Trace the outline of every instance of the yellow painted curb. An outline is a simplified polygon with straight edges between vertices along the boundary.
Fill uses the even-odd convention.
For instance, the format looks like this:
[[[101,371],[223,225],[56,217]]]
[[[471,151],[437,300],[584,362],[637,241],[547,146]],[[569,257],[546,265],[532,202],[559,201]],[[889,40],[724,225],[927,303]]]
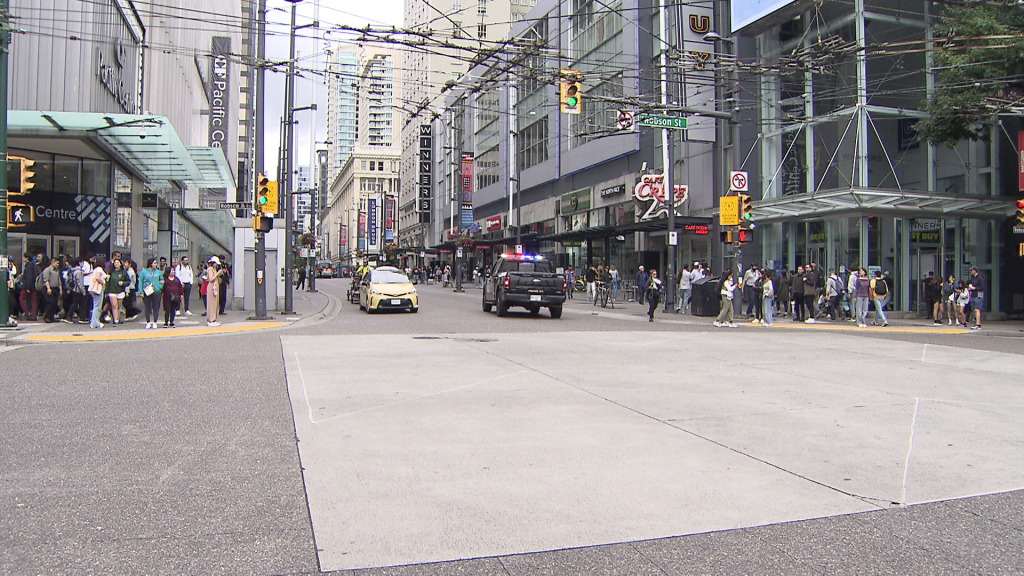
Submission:
[[[28,336],[25,340],[43,342],[78,342],[153,339],[183,336],[217,334],[240,332],[272,328],[289,325],[285,322],[263,322],[261,323],[243,323],[217,327],[206,327],[182,329],[172,329],[145,330],[129,332],[108,333],[94,332],[83,334],[37,334]]]
[[[775,323],[770,327],[775,328],[777,327],[795,329],[820,330],[847,331],[863,332],[867,331],[880,332],[914,333],[929,334],[967,334],[969,330],[950,328],[908,328],[869,326],[865,328],[860,328],[856,326],[842,326],[815,324],[808,324],[802,323],[789,325],[784,323]],[[755,327],[760,327],[760,325],[750,324],[740,324]]]

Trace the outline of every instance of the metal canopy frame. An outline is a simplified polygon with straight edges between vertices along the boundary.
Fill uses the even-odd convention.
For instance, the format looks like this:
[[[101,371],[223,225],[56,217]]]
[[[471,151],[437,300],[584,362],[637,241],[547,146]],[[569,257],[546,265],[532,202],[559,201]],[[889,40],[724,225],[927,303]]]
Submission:
[[[1005,198],[989,196],[944,195],[930,192],[853,188],[787,196],[782,198],[764,200],[753,207],[753,220],[759,223],[769,223],[782,221],[823,219],[846,215],[890,215],[914,218],[969,218],[985,220],[999,220],[1012,216],[1013,206]]]
[[[167,117],[155,115],[109,114],[101,113],[13,110],[8,112],[8,130],[11,137],[76,138],[92,142],[146,182],[171,181],[186,182],[200,188],[235,188],[235,180],[222,149],[202,146],[187,146],[183,144]]]

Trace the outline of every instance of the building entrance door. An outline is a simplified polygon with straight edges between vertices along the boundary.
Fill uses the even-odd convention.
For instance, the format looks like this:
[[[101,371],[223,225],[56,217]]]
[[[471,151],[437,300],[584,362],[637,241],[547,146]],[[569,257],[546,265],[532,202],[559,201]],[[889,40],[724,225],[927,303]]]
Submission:
[[[915,248],[911,260],[911,277],[913,284],[910,291],[912,300],[910,309],[915,311],[919,314],[923,313],[927,315],[931,313],[927,308],[927,303],[924,292],[924,279],[927,278],[928,272],[935,272],[941,278],[940,256],[937,248]]]
[[[36,235],[16,233],[8,234],[8,250],[16,265],[20,268],[23,262],[23,255],[28,253],[31,257],[41,253],[48,256],[50,255],[50,236]],[[47,262],[44,266],[50,264]]]
[[[62,255],[66,255],[70,258],[76,258],[80,257],[79,248],[80,239],[78,237],[58,236],[53,237],[53,246],[54,244],[53,254],[58,256]]]

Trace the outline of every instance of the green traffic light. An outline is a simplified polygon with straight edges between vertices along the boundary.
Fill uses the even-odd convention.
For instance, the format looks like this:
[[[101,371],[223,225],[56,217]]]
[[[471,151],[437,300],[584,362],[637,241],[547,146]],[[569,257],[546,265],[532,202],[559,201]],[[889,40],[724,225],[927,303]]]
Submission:
[[[567,106],[572,107],[576,107],[578,103],[578,98],[574,97],[569,97],[566,102]]]
[[[267,197],[265,196],[261,196],[258,200],[260,205],[266,205],[268,201]]]

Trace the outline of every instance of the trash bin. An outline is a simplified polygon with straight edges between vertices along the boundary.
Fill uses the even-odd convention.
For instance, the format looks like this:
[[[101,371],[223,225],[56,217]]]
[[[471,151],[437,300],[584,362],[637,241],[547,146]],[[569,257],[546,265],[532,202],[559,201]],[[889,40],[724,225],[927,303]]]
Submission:
[[[711,317],[717,316],[720,310],[720,292],[718,288],[719,277],[711,277],[709,278],[703,278],[692,283],[691,302],[691,312],[694,316]]]

